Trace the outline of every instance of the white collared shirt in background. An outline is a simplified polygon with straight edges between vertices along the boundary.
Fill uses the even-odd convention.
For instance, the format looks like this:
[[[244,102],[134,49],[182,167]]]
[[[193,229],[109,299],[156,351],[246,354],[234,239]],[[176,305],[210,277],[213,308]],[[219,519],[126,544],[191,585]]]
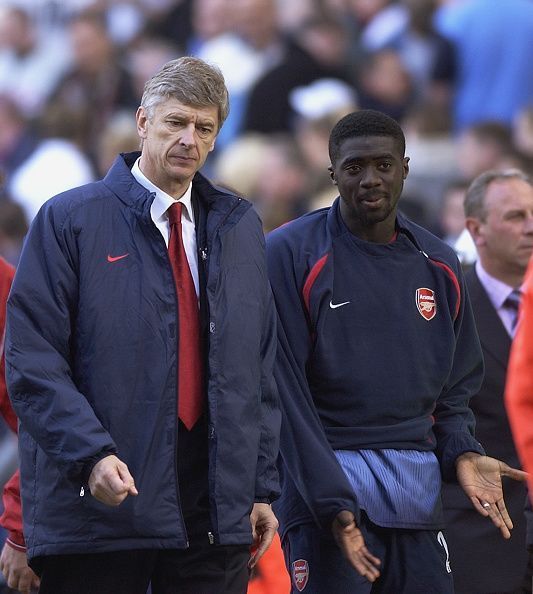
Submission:
[[[475,265],[476,272],[481,283],[485,289],[490,300],[502,322],[510,337],[514,336],[513,325],[516,314],[512,309],[505,305],[506,300],[515,288],[508,285],[490,275],[483,267],[479,259]]]

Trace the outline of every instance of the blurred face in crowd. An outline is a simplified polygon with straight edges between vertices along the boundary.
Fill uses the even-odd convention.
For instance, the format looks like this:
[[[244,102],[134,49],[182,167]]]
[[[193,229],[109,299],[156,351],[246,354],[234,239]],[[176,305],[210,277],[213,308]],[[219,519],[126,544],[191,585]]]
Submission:
[[[525,181],[512,178],[505,180],[495,180],[488,186],[484,202],[486,215],[483,220],[473,219],[467,219],[469,229],[476,244],[483,267],[493,276],[512,286],[516,286],[517,282],[510,282],[515,277],[521,279],[525,273],[530,258],[533,251],[533,187]]]
[[[274,0],[232,0],[231,5],[231,10],[233,14],[234,24],[235,30],[250,44],[257,49],[261,49],[269,45],[277,35],[277,12]]]
[[[358,22],[365,25],[367,23],[390,3],[390,0],[348,0],[348,5]]]
[[[218,132],[218,110],[217,106],[201,107],[186,105],[173,98],[159,102],[154,108],[152,114],[148,114],[142,105],[137,112],[137,130],[142,142],[142,154],[140,164],[141,171],[157,186],[175,198],[179,198],[183,193],[196,172],[203,166],[210,151],[214,149],[216,136]]]
[[[82,70],[88,73],[96,73],[108,63],[112,55],[112,47],[111,42],[104,28],[97,23],[89,20],[79,20],[72,23],[70,27],[70,35],[74,59],[77,66]]]
[[[465,218],[463,205],[466,189],[462,188],[452,188],[447,191],[443,198],[443,204],[440,221],[442,229],[445,235],[451,237],[458,237],[465,227]]]
[[[22,56],[34,49],[35,37],[33,26],[28,15],[22,10],[15,7],[7,7],[5,8],[0,8],[0,48],[6,48],[15,52],[18,56]]]
[[[333,181],[337,184],[341,200],[341,212],[346,225],[355,235],[369,241],[386,242],[390,240],[394,232],[397,206],[409,169],[408,164],[409,159],[402,154],[395,139],[387,136],[361,136],[345,139],[339,147],[339,156],[331,171]]]

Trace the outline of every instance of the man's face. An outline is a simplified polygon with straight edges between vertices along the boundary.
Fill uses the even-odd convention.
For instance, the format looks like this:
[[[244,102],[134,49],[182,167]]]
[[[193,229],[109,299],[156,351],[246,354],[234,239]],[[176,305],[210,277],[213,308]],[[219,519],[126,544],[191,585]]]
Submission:
[[[216,106],[198,107],[183,104],[175,99],[171,98],[158,104],[155,108],[152,118],[148,118],[143,106],[138,108],[137,115],[137,130],[143,141],[142,154],[140,165],[142,172],[157,186],[171,195],[189,183],[195,174],[204,164],[209,152],[213,150],[218,129],[218,110]]]
[[[370,240],[381,227],[388,232],[394,228],[398,201],[402,192],[404,180],[409,172],[408,159],[402,155],[395,140],[391,137],[379,136],[347,138],[340,146],[338,159],[332,170],[332,178],[337,184],[341,200],[341,212],[348,227],[357,235]]]
[[[495,180],[489,185],[485,197],[485,221],[478,222],[472,234],[479,252],[481,261],[487,271],[497,278],[501,277],[502,273],[525,274],[526,269],[533,250],[533,187],[523,180],[513,178],[505,180]]]

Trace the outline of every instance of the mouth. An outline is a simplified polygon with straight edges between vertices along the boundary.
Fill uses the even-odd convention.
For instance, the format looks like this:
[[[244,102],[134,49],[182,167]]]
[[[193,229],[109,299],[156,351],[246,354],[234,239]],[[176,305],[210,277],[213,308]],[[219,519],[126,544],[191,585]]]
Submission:
[[[360,200],[361,203],[370,208],[379,208],[386,200],[386,196],[380,192],[379,194],[367,194],[361,197]]]
[[[189,164],[195,162],[195,158],[190,156],[182,155],[172,155],[168,158],[172,161],[173,161],[184,164]]]

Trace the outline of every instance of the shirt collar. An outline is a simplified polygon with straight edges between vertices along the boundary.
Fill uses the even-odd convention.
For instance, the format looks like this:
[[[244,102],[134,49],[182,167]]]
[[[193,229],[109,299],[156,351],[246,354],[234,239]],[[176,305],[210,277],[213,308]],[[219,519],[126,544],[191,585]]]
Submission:
[[[489,274],[483,267],[480,260],[478,259],[475,265],[476,272],[480,281],[488,294],[489,298],[496,310],[499,310],[515,287],[510,286]]]
[[[132,167],[131,172],[137,182],[149,191],[156,194],[151,209],[155,221],[167,218],[166,212],[170,206],[176,202],[174,198],[159,188],[148,179],[141,170],[139,166],[140,156]],[[194,223],[194,214],[192,204],[192,181],[183,195],[178,200],[183,204],[187,218]]]

